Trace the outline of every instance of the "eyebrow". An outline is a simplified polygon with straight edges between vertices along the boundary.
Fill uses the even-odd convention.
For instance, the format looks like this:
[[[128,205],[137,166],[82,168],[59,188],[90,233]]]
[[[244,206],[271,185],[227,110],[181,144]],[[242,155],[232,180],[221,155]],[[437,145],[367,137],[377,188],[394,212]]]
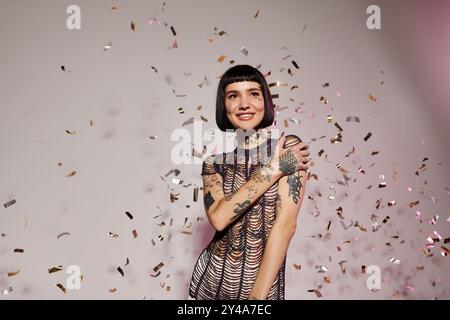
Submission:
[[[259,88],[251,88],[246,90],[247,92],[256,91],[261,91],[261,92],[263,91]],[[240,91],[236,90],[231,90],[229,91],[225,94],[233,93],[237,93]]]

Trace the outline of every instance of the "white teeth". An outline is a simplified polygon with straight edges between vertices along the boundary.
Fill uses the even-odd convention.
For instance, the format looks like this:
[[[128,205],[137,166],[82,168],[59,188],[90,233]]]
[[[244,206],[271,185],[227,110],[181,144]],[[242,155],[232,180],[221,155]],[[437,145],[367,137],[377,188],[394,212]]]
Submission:
[[[251,119],[253,116],[253,114],[242,114],[244,115],[239,115],[239,118],[244,119]]]

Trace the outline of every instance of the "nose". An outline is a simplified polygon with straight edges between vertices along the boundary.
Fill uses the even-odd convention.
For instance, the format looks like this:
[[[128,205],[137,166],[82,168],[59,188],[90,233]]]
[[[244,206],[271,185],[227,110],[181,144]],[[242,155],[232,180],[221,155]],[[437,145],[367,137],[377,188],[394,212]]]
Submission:
[[[241,104],[239,108],[241,110],[246,110],[250,108],[249,101],[249,99],[245,96],[243,96],[241,102]]]

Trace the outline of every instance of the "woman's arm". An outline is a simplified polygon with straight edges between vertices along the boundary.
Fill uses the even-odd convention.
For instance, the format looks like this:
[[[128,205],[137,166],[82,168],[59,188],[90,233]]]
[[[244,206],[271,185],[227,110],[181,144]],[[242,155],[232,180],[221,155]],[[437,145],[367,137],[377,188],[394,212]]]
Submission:
[[[249,299],[265,300],[266,299],[284,260],[286,256],[290,241],[294,234],[296,229],[297,217],[302,203],[305,190],[306,178],[306,171],[298,171],[288,176],[284,176],[280,179],[278,188],[276,212],[277,212],[276,218],[268,237],[261,264],[250,294]]]
[[[223,189],[223,184],[222,177],[218,173],[203,176],[204,192],[204,202],[205,208],[209,222],[217,231],[221,231],[243,214],[263,194],[280,178],[281,173],[270,165],[264,167],[248,181],[232,194],[224,198]]]

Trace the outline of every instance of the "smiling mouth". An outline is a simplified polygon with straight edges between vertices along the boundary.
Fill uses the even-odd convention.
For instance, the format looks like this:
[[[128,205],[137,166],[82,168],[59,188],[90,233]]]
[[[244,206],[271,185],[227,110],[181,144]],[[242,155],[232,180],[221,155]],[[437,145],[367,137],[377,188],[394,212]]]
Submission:
[[[239,120],[244,121],[248,121],[253,119],[254,115],[254,113],[242,113],[235,115],[237,116]]]

